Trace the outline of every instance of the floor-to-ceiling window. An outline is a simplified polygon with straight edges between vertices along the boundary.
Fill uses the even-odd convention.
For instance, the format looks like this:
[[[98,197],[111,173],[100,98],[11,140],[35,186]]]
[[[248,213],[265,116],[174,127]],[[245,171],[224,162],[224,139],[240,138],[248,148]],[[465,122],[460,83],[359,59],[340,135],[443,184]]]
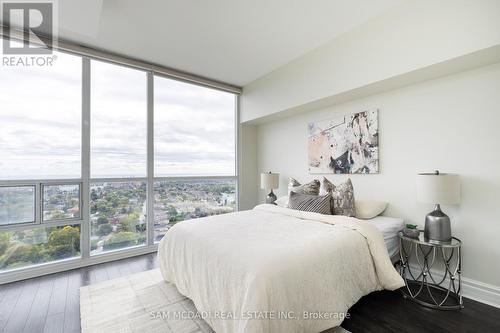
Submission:
[[[82,61],[80,57],[56,52],[58,60],[52,67],[0,67],[0,74],[0,193],[0,270],[6,270],[80,256],[81,194],[81,109]]]
[[[91,61],[91,80],[90,163],[90,198],[91,254],[97,254],[108,251],[146,244],[146,224],[147,204],[146,200],[147,154],[147,79],[146,72],[98,61]]]
[[[29,269],[39,264],[99,257],[126,250],[133,254],[134,249],[151,247],[158,242],[173,224],[183,220],[235,211],[237,206],[236,137],[236,94],[155,75],[153,72],[56,51],[57,59],[51,67],[0,67],[0,274],[18,269]]]
[[[155,77],[154,84],[154,196],[154,239],[158,242],[172,225],[183,220],[231,212],[236,209],[235,116],[235,95],[161,77]]]

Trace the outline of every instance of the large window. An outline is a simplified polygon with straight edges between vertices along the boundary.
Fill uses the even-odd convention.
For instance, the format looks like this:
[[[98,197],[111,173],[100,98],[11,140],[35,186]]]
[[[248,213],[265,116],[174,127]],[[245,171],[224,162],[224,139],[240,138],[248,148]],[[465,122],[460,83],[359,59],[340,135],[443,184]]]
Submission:
[[[22,268],[64,260],[95,260],[120,253],[126,255],[152,249],[175,223],[185,220],[236,211],[237,206],[236,141],[236,99],[234,94],[154,75],[148,71],[56,51],[53,66],[8,67],[0,65],[0,270],[0,274]]]
[[[154,142],[155,146],[154,163],[155,180],[154,187],[154,240],[159,241],[172,225],[180,221],[231,212],[236,209],[235,148],[235,95],[161,77],[155,77]]]
[[[32,66],[0,67],[0,234],[0,271],[24,267],[64,259],[80,257],[80,193],[82,138],[82,57],[54,51],[55,60],[52,66]],[[55,180],[71,181],[72,185],[59,181],[56,185]]]
[[[147,117],[146,72],[135,70],[98,61],[91,61],[91,177],[97,178],[120,177],[146,177],[147,145]]]
[[[235,96],[232,94],[160,77],[155,77],[155,177],[182,176],[223,176],[235,176]]]
[[[105,182],[91,182],[90,187],[90,196],[91,254],[94,255],[109,251],[143,245],[147,244],[147,199],[146,182],[141,179],[147,176],[147,76],[145,72],[98,61],[91,61],[91,68],[91,174],[91,178],[105,178]]]
[[[56,53],[57,59],[52,67],[12,67],[0,66],[0,178],[4,179],[41,179],[81,178],[81,85],[82,61],[80,57],[70,55],[62,53]]]

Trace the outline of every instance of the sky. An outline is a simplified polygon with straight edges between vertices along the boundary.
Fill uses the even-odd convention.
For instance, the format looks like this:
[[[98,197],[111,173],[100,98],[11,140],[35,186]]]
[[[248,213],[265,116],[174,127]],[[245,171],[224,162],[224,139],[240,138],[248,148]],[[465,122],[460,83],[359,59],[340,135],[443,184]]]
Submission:
[[[56,52],[57,57],[53,67],[7,67],[0,65],[0,179],[60,179],[81,177],[81,59],[76,56]],[[155,152],[155,176],[235,175],[235,98],[232,94],[155,76],[155,117],[154,130]],[[97,61],[91,61],[91,178],[131,177],[146,177],[147,137],[146,72]]]

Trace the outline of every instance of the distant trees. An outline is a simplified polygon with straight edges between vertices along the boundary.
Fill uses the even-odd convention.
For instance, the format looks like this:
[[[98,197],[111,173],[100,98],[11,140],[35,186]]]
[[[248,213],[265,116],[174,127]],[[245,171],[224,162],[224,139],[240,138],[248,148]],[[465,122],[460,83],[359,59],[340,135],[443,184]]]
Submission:
[[[133,246],[137,244],[138,239],[138,235],[136,233],[127,231],[125,232],[119,232],[111,235],[108,240],[104,242],[103,248],[106,249],[114,249]]]
[[[201,207],[196,207],[193,214],[194,214],[195,217],[204,217],[208,216],[208,213],[200,208]]]
[[[139,214],[137,213],[132,213],[130,214],[129,214],[124,218],[120,221],[121,227],[119,228],[123,231],[133,231],[135,228],[135,226],[139,220]]]
[[[91,198],[90,209],[91,214],[98,215],[91,226],[92,234],[100,238],[91,240],[91,249],[96,250],[101,241],[104,250],[121,248],[135,245],[139,242],[141,242],[139,234],[144,232],[146,228],[145,223],[140,223],[141,213],[146,196],[146,187],[141,185],[137,187],[134,185],[129,186],[124,184],[110,184],[97,188],[93,188],[90,194]],[[117,224],[115,229],[112,224]]]
[[[103,217],[102,215],[97,218],[97,224],[99,225],[108,224],[109,222],[108,218],[104,216]]]
[[[37,245],[25,244],[21,244],[11,243],[12,246],[8,248],[6,252],[0,259],[0,267],[7,267],[11,268],[20,267],[32,263],[37,263],[42,262],[43,257],[42,252],[42,247]]]
[[[112,203],[111,205],[108,201],[101,199],[99,199],[95,204],[95,212],[99,212],[99,214],[103,214],[104,215],[109,216],[109,214],[113,212],[113,210]]]
[[[75,198],[71,198],[70,203],[70,207],[74,207],[79,205],[79,199]]]
[[[26,265],[39,263],[61,259],[79,255],[80,251],[80,231],[78,226],[66,226],[64,227],[42,228],[33,229],[31,232],[10,232],[0,233],[0,268],[10,268],[21,267]]]
[[[68,218],[68,217],[64,212],[56,210],[55,210],[51,212],[50,219],[52,220],[56,220]]]
[[[167,207],[167,211],[170,216],[174,216],[178,215],[177,209],[172,205],[168,205]]]
[[[0,256],[2,256],[4,254],[8,247],[10,242],[10,240],[12,233],[8,232],[4,232],[0,233]]]
[[[97,232],[98,236],[102,236],[101,237],[109,235],[113,230],[112,226],[109,224],[102,224],[98,226]]]
[[[104,250],[128,247],[146,242],[146,223],[143,214],[146,197],[146,187],[144,183],[108,183],[92,187],[90,192],[91,232],[91,250],[100,249],[101,245]],[[155,209],[162,209],[161,221],[155,221],[155,226],[159,232],[180,221],[188,219],[230,212],[234,209],[234,198],[235,188],[234,181],[179,181],[161,182],[155,186]],[[41,227],[26,230],[0,233],[0,268],[5,267],[13,268],[31,264],[46,262],[78,255],[80,251],[80,231],[78,226],[56,227]],[[67,209],[78,206],[78,197],[73,195],[54,196],[49,210],[52,214],[50,218],[67,218]],[[22,201],[20,196],[17,210],[21,215],[24,206],[31,207],[32,200]]]
[[[65,227],[54,230],[50,233],[48,243],[48,250],[50,255],[58,259],[63,258],[71,257],[77,255],[80,251],[80,231],[78,227],[70,226],[65,226]]]
[[[181,212],[182,213],[177,213],[177,215],[169,217],[169,224],[173,225],[174,224],[178,222],[182,221],[186,219],[186,215],[185,214]]]

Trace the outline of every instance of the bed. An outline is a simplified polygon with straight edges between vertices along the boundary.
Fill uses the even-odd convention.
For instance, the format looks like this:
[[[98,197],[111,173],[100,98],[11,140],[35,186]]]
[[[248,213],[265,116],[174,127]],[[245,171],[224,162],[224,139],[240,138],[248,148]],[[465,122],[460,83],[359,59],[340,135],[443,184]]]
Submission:
[[[388,253],[390,257],[393,262],[399,258],[399,243],[398,232],[402,230],[404,226],[404,221],[400,218],[389,217],[383,216],[378,216],[368,220],[362,220],[368,223],[373,224],[382,234]]]
[[[394,290],[403,286],[403,281],[392,265],[383,236],[374,223],[353,218],[298,211],[271,205],[260,205],[251,210],[181,222],[172,227],[159,244],[159,264],[162,275],[165,280],[175,283],[180,293],[190,298],[205,321],[218,333],[241,333],[318,332],[340,325],[348,309],[363,296],[374,291],[383,289]]]

